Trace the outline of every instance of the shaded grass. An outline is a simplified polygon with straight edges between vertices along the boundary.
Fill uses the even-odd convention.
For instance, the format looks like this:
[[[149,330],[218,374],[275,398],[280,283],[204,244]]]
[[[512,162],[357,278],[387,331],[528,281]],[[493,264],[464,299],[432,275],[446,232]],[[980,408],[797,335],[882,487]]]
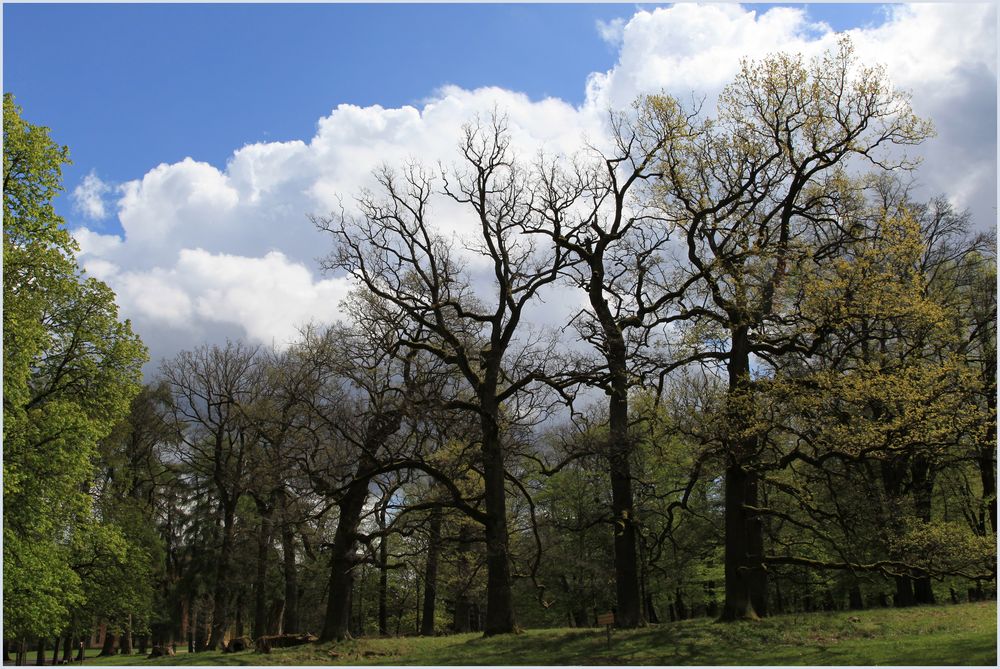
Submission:
[[[89,664],[194,665],[313,665],[317,664],[468,665],[600,665],[642,664],[675,665],[997,665],[997,622],[995,601],[961,605],[776,616],[761,621],[720,624],[704,619],[650,626],[644,629],[614,632],[609,648],[603,629],[541,629],[486,639],[477,633],[433,638],[412,637],[358,640],[275,650],[270,655],[205,653],[147,660],[133,656],[102,658]]]

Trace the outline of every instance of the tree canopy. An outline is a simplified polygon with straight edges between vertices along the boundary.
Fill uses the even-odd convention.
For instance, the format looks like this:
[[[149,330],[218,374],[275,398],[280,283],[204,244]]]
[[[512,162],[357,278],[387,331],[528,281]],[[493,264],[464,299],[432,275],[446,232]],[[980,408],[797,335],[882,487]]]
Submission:
[[[98,444],[128,413],[131,400],[139,389],[146,350],[127,322],[120,322],[112,291],[102,282],[85,276],[74,259],[76,245],[53,209],[52,200],[61,188],[61,168],[68,160],[68,151],[51,140],[48,129],[25,122],[11,95],[4,96],[4,252],[3,322],[4,342],[4,624],[16,637],[54,634],[67,624],[70,608],[84,601],[80,574],[74,569],[74,545],[85,542],[91,508],[89,494]]]

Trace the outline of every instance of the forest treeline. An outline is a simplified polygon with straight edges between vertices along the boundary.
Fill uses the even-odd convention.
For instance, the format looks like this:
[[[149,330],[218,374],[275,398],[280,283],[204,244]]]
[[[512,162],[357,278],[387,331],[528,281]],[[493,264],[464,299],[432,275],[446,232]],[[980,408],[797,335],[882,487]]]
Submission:
[[[221,648],[229,638],[309,631],[328,641],[364,634],[510,633],[522,626],[588,626],[609,610],[622,628],[705,615],[728,621],[794,611],[918,604],[996,596],[996,235],[981,232],[944,197],[916,202],[908,187],[918,145],[934,132],[878,67],[860,64],[847,40],[813,62],[784,54],[746,63],[712,109],[656,94],[609,116],[610,140],[567,157],[519,158],[502,112],[464,126],[452,167],[386,166],[350,209],[311,219],[331,240],[323,268],[357,280],[340,323],[307,327],[296,342],[279,350],[244,342],[200,346],[169,359],[142,385],[145,348],[116,310],[112,291],[77,267],[74,243],[50,205],[69,154],[4,98],[4,642],[64,654],[99,635],[105,653],[175,643],[197,650]],[[544,325],[545,300],[576,300],[581,307],[569,322]],[[460,210],[471,224],[462,236],[438,212]]]

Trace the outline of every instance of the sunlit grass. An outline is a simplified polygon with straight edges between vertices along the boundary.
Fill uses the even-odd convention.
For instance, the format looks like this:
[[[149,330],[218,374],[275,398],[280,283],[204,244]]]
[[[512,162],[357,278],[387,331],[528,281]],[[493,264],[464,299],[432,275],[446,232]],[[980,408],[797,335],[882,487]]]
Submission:
[[[974,604],[776,616],[757,622],[721,624],[705,619],[650,626],[639,630],[614,632],[609,648],[603,629],[543,629],[485,639],[479,633],[430,638],[409,637],[360,639],[337,644],[320,644],[277,650],[268,655],[249,652],[235,654],[201,653],[149,660],[133,655],[87,661],[93,664],[190,665],[313,665],[317,664],[464,665],[611,665],[628,664],[667,665],[997,665],[997,622],[995,601]]]

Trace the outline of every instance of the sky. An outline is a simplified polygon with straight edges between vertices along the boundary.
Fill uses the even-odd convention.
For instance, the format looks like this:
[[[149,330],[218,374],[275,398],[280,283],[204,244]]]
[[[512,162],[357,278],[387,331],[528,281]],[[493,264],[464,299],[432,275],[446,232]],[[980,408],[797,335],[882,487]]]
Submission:
[[[778,49],[817,56],[847,30],[864,61],[884,63],[895,85],[912,93],[915,111],[933,120],[938,135],[918,149],[924,160],[915,182],[922,196],[945,194],[960,208],[969,208],[979,228],[996,226],[996,4],[711,4],[707,5],[567,4],[100,5],[3,4],[3,90],[14,94],[28,121],[50,127],[55,140],[70,147],[73,164],[64,169],[66,192],[55,204],[80,243],[82,265],[115,289],[121,310],[150,347],[153,361],[182,349],[232,336],[282,346],[309,320],[333,321],[351,284],[343,277],[320,273],[317,260],[329,250],[329,241],[309,223],[308,214],[325,214],[366,184],[371,170],[384,162],[452,160],[461,124],[499,107],[509,115],[515,145],[524,156],[536,150],[570,154],[586,139],[603,135],[607,108],[626,108],[638,94],[663,91],[712,100],[735,73],[741,57],[759,58]],[[546,310],[552,319],[573,311],[572,297],[553,295]],[[447,228],[453,212],[440,208]]]

